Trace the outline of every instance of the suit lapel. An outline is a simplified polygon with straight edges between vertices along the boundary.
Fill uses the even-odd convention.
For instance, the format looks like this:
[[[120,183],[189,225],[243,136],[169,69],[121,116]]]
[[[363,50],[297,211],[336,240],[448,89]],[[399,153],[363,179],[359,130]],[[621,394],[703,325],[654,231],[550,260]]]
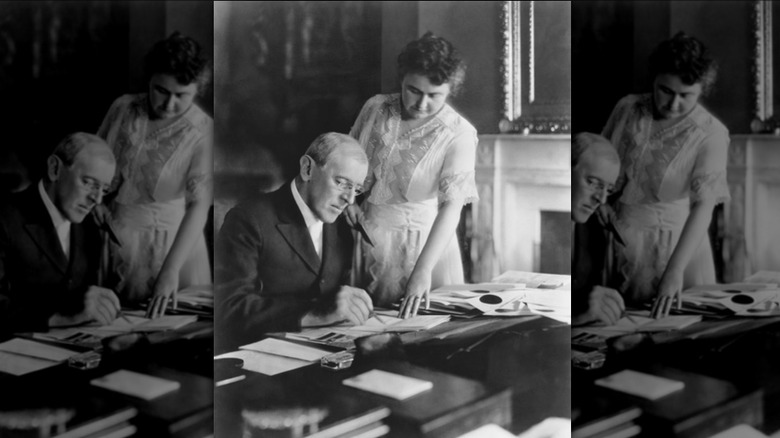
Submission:
[[[29,190],[27,194],[27,202],[24,204],[29,206],[29,213],[26,217],[25,229],[31,239],[43,254],[63,273],[67,273],[68,263],[67,258],[63,250],[49,215],[38,193],[37,185],[33,185]]]
[[[282,236],[295,253],[300,257],[307,267],[310,270],[315,274],[319,274],[321,261],[317,254],[302,215],[295,203],[289,184],[284,184],[277,192],[277,205],[280,206],[278,216],[279,222],[276,226]]]

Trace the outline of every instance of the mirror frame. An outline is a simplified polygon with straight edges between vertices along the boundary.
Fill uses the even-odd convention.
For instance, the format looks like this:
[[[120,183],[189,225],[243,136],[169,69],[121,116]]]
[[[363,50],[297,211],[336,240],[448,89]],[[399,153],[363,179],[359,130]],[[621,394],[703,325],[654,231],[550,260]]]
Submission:
[[[534,62],[534,41],[537,31],[535,26],[533,1],[503,1],[501,9],[502,64],[501,73],[503,97],[502,119],[499,124],[499,132],[529,134],[533,133],[554,134],[571,133],[571,97],[550,102],[536,100],[538,80]]]
[[[773,60],[772,51],[773,47],[772,36],[772,1],[756,0],[753,3],[752,19],[753,23],[754,43],[753,87],[754,95],[753,119],[751,123],[751,131],[755,133],[770,132],[774,130],[777,124],[774,118],[773,85]]]

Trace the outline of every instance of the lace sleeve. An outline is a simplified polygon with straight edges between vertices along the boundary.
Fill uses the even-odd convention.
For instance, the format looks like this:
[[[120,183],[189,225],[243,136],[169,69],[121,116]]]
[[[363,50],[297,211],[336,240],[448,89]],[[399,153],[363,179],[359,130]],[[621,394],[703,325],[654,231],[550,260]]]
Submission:
[[[476,187],[475,178],[475,173],[473,170],[444,177],[439,182],[438,202],[441,203],[451,201],[461,202],[465,205],[476,201],[479,199]]]
[[[190,168],[187,175],[186,186],[186,202],[188,203],[199,200],[203,200],[211,202],[212,194],[213,181],[212,160],[211,156],[212,152],[211,144],[209,135],[205,135],[198,143],[192,157]]]
[[[693,204],[707,199],[714,199],[716,204],[719,204],[728,201],[730,197],[727,181],[726,170],[707,174],[694,177],[691,183],[691,188],[690,199]]]
[[[689,196],[692,204],[703,200],[715,199],[716,204],[728,201],[730,197],[726,171],[728,156],[729,137],[727,131],[715,130],[706,137],[697,156],[691,181]]]

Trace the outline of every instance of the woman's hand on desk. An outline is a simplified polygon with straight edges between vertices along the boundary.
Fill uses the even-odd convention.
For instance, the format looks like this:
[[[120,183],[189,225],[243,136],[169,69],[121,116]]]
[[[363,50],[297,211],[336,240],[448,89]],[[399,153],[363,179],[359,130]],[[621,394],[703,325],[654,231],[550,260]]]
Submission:
[[[412,273],[406,287],[406,293],[401,303],[398,316],[405,319],[416,315],[422,302],[425,302],[425,309],[429,309],[429,294],[431,283],[431,273],[428,271],[415,269]]]
[[[681,307],[681,297],[683,282],[682,274],[678,274],[672,271],[668,271],[664,273],[659,284],[657,297],[652,306],[651,315],[654,318],[662,318],[668,316],[672,306],[676,303],[678,311]]]
[[[177,309],[176,292],[178,289],[178,273],[173,273],[169,270],[163,268],[160,272],[154,286],[152,297],[147,307],[146,317],[151,318],[155,318],[163,316],[170,300],[173,299],[173,309]]]

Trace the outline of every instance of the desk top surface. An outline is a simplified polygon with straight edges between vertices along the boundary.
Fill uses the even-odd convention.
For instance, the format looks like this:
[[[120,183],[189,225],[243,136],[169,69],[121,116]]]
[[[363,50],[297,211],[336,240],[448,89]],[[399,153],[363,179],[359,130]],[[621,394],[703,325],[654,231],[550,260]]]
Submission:
[[[545,318],[476,318],[469,320],[454,320],[428,331],[403,334],[404,352],[398,359],[409,365],[437,371],[479,382],[490,388],[511,388],[512,406],[512,422],[509,428],[514,433],[519,433],[549,417],[570,417],[571,407],[570,326]],[[242,382],[216,388],[217,426],[236,420],[235,413],[248,400],[245,395],[276,387],[288,399],[304,401],[314,395],[316,384],[329,381],[337,383],[364,368],[356,361],[353,368],[336,372],[323,369],[315,364],[275,376],[267,376],[251,373]]]

